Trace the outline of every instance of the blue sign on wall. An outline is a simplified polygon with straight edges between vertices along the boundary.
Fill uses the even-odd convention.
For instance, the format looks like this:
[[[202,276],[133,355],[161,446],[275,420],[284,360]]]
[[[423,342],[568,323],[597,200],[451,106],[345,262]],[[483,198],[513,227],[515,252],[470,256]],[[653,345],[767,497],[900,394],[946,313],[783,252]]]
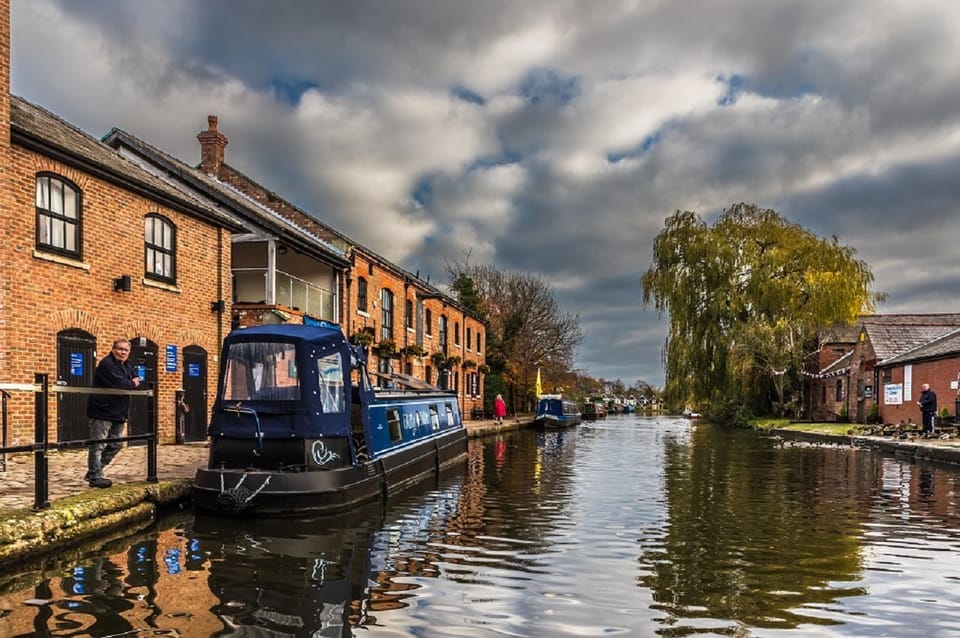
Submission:
[[[166,372],[175,372],[178,370],[177,351],[178,349],[176,345],[166,345],[166,354],[165,358],[166,364]]]
[[[70,353],[70,372],[72,376],[83,376],[84,361],[84,357],[83,353]]]
[[[147,382],[146,375],[146,368],[144,364],[140,364],[135,367],[136,376],[140,379],[141,382]]]
[[[188,368],[187,372],[189,377],[200,377],[201,367],[199,363],[189,363],[187,367]]]

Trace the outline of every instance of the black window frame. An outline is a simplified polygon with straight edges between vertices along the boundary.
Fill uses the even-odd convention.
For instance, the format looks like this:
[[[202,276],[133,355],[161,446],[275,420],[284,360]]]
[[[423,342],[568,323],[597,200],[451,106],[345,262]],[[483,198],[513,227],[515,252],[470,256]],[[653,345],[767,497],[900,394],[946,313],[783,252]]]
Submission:
[[[357,282],[357,310],[361,312],[367,312],[368,304],[368,281],[363,277],[358,277]]]
[[[158,213],[148,213],[144,218],[144,278],[171,284],[176,284],[177,278],[177,229],[175,224],[168,218]],[[148,226],[151,222],[154,226],[154,234],[159,230],[169,232],[169,247],[161,243],[148,239]],[[169,260],[170,275],[156,272],[157,255],[161,255]]]
[[[83,235],[82,221],[83,213],[83,192],[74,182],[59,174],[50,172],[41,172],[36,174],[35,185],[35,245],[37,250],[53,253],[76,259],[82,259]],[[39,204],[41,184],[46,184],[46,196],[48,205],[54,195],[50,187],[52,182],[60,183],[61,187],[60,196],[62,209],[66,208],[66,199],[65,194],[68,189],[73,192],[76,206],[76,218],[71,218],[65,213],[58,213],[51,208],[42,208]],[[59,246],[53,243],[45,243],[41,241],[41,228],[47,225],[43,222],[48,219],[52,223],[64,224],[63,240],[63,246]],[[71,228],[76,249],[67,249],[67,228]]]
[[[394,306],[395,296],[392,290],[388,288],[381,288],[381,339],[388,340],[394,340],[393,322],[394,316]]]

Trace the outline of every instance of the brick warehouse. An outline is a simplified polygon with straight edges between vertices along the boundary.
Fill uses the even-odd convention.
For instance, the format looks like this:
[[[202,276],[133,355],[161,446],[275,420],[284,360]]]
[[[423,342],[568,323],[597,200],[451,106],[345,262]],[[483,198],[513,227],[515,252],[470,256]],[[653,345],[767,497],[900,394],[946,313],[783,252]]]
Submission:
[[[0,295],[0,383],[28,383],[36,372],[48,373],[51,383],[86,386],[94,364],[118,335],[132,340],[134,357],[156,387],[161,441],[173,441],[177,390],[185,389],[190,410],[187,440],[203,439],[209,402],[216,387],[216,357],[222,337],[231,327],[266,321],[302,321],[305,313],[340,322],[346,332],[372,332],[376,343],[393,341],[395,350],[374,347],[371,368],[425,380],[457,390],[465,415],[482,405],[484,324],[434,287],[313,219],[222,162],[226,139],[216,135],[216,120],[200,136],[201,167],[186,167],[208,182],[187,188],[170,173],[147,164],[120,148],[122,132],[112,132],[101,142],[41,108],[9,94],[10,0],[2,0],[2,88],[0,122],[8,132],[1,147],[2,208],[8,224]],[[315,312],[293,300],[263,294],[237,294],[238,264],[295,269],[307,255],[325,269],[315,284],[329,294]],[[50,436],[54,441],[86,437],[82,406],[66,394],[50,401]],[[33,438],[32,399],[21,395],[9,401],[10,445]],[[249,203],[259,200],[291,220],[284,226]],[[130,431],[136,434],[146,416],[135,400]],[[261,257],[250,237],[265,238]],[[155,230],[167,238],[162,244],[149,240]]]

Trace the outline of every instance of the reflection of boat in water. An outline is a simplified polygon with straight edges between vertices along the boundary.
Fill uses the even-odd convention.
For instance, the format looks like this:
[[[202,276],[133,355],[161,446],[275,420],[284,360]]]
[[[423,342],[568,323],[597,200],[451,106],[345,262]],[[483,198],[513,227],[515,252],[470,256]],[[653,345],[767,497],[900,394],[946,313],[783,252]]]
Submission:
[[[575,402],[564,399],[558,394],[544,394],[539,397],[537,412],[533,422],[536,427],[544,429],[554,429],[574,426],[580,423],[582,417],[578,406]]]
[[[429,577],[440,570],[421,556],[416,561],[399,549],[403,539],[413,540],[447,527],[446,520],[456,512],[461,495],[459,483],[442,490],[410,495],[389,509],[381,503],[367,503],[343,514],[309,518],[249,517],[224,526],[222,518],[199,513],[194,521],[192,532],[196,553],[207,558],[208,586],[220,603],[211,608],[227,628],[220,636],[236,638],[250,636],[353,636],[351,629],[379,625],[375,614],[407,606],[405,599],[421,586],[394,576],[399,564],[406,566],[401,571],[410,576]]]
[[[324,323],[318,326],[290,325],[264,325],[232,331],[225,340],[221,360],[220,381],[209,430],[211,443],[208,466],[197,471],[193,492],[198,508],[234,514],[287,515],[326,514],[341,511],[402,489],[465,459],[467,440],[455,393],[430,386],[385,390],[373,388],[366,370],[366,350],[348,343],[337,325]]]

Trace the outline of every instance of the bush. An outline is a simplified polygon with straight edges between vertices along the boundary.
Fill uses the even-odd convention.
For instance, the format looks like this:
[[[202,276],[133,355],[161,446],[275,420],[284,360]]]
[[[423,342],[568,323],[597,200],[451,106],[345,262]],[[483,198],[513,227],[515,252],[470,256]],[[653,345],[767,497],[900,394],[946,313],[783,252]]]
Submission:
[[[748,408],[737,400],[724,400],[712,404],[704,411],[704,415],[709,422],[719,425],[737,427],[750,427],[750,423],[753,417]]]

